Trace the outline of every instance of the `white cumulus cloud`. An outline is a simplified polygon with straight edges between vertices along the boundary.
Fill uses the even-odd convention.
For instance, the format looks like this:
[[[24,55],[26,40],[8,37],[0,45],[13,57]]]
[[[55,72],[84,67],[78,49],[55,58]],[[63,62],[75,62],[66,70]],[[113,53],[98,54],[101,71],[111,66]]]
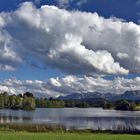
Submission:
[[[14,48],[15,54],[22,58],[19,53],[15,48],[19,49],[19,46],[28,54],[35,57],[41,61],[48,66],[55,68],[67,73],[72,74],[105,74],[127,74],[133,72],[140,72],[140,26],[132,22],[127,22],[120,20],[122,19],[110,18],[106,19],[100,16],[96,13],[91,13],[76,11],[68,11],[64,9],[60,9],[54,6],[50,6],[46,5],[40,8],[36,8],[31,2],[24,2],[16,11],[9,13],[5,13],[4,16],[0,15],[3,19],[1,31],[3,30],[14,40],[19,43],[14,43]],[[11,50],[10,45],[7,45],[7,48]]]
[[[79,93],[95,92],[108,93],[121,94],[125,92],[125,91],[136,90],[140,90],[140,77],[139,77],[132,79],[118,78],[120,77],[113,79],[115,80],[107,80],[103,78],[99,77],[98,78],[83,76],[85,77],[78,77],[70,75],[62,78],[52,78],[49,80],[49,84],[54,90],[64,94]]]
[[[94,92],[107,93],[122,94],[126,91],[135,90],[140,90],[140,77],[137,77],[133,79],[118,78],[120,77],[113,79],[115,80],[107,80],[103,78],[99,77],[86,77],[88,76],[79,77],[71,75],[69,75],[61,78],[59,77],[55,78],[51,78],[47,81],[31,80],[26,80],[8,79],[3,80],[0,84],[0,92],[7,92],[11,94],[22,94],[28,91],[33,93],[35,97],[57,97],[61,95],[68,95],[74,93],[82,93],[93,92],[94,95]]]

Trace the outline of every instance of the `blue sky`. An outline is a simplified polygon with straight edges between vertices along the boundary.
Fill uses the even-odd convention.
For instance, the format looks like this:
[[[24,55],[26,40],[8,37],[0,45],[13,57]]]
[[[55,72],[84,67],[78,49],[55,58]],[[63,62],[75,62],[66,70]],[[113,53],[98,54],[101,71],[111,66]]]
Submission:
[[[104,17],[108,17],[113,16],[120,18],[123,18],[124,20],[136,22],[137,23],[139,19],[139,14],[138,14],[140,11],[140,4],[139,0],[87,0],[87,2],[80,6],[77,6],[76,3],[78,0],[70,3],[69,7],[66,8],[71,10],[76,9],[89,12],[96,12],[100,15]],[[40,0],[40,2],[38,3],[34,1],[36,0],[1,0],[0,3],[0,11],[10,11],[14,10],[18,7],[21,2],[30,1],[34,2],[39,8],[42,5],[54,5],[58,6],[57,0]]]
[[[102,77],[103,79],[115,81],[116,78],[121,78],[133,80],[138,77],[140,77],[140,70],[139,72],[140,64],[139,51],[140,41],[139,27],[140,19],[140,0],[0,0],[0,9],[2,20],[2,26],[0,20],[0,32],[6,41],[1,43],[0,44],[0,54],[3,50],[3,54],[0,63],[0,80],[2,83],[5,79],[14,78],[18,80],[34,80],[47,81],[51,78],[56,78],[53,82],[48,84],[58,84],[65,80],[61,77],[66,77],[70,75],[76,76],[76,78],[87,76]],[[38,23],[37,10],[40,10],[42,20],[42,24],[44,24],[44,28],[40,26],[34,28],[34,23]],[[82,31],[82,28],[85,28],[86,22],[89,24],[96,24],[95,27],[91,26],[87,27],[91,30],[89,34]],[[68,15],[69,12],[73,18],[73,19],[68,19],[66,23],[64,23],[66,17],[61,16],[61,14]],[[45,12],[42,12],[40,7],[44,5],[50,5],[46,8],[46,20],[44,15]],[[71,25],[73,24],[72,20],[77,24],[75,29],[72,29]],[[100,38],[96,37],[103,32],[103,37],[100,44]],[[61,11],[51,8],[52,4],[62,10]],[[118,31],[121,27],[123,31],[118,36]],[[92,18],[97,18],[97,21],[91,21],[89,16]],[[11,22],[6,14],[10,13]],[[48,21],[52,24],[54,24],[53,27],[47,23]],[[53,34],[49,34],[51,27],[52,29]],[[3,26],[3,20],[8,23]],[[8,38],[12,39],[8,43],[7,42]],[[92,30],[96,30],[96,32],[92,34]],[[15,17],[14,11],[18,13]],[[112,26],[115,22],[114,30]],[[103,25],[109,26],[107,29]],[[104,60],[110,64],[105,64]],[[67,31],[65,27],[69,26]],[[130,80],[124,83],[130,83]],[[32,10],[33,14],[28,11]],[[79,16],[78,11],[80,12],[81,16]],[[14,57],[10,56],[15,53]],[[51,16],[47,15],[47,11]],[[89,11],[91,15],[87,15]],[[46,29],[46,33],[42,31]],[[60,47],[57,43],[61,43]],[[62,47],[66,47],[64,51]],[[76,50],[78,46],[79,52]],[[97,62],[93,61],[97,58]],[[97,64],[101,62],[101,66]],[[60,77],[59,81],[56,77]],[[121,35],[122,38],[118,39]],[[56,26],[58,21],[58,27]],[[8,52],[8,58],[6,58]],[[32,2],[33,4],[27,2]],[[52,15],[53,12],[56,13]],[[68,13],[65,13],[66,10]],[[58,17],[59,14],[60,20]],[[79,21],[76,19],[79,18]]]

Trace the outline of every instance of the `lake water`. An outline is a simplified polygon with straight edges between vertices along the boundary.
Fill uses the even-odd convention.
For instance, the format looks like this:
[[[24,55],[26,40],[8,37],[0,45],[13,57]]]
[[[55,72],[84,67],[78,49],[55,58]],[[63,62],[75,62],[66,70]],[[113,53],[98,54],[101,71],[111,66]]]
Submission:
[[[68,129],[74,128],[77,129],[90,129],[99,130],[97,129],[105,130],[107,129],[112,130],[116,130],[126,128],[136,129],[140,130],[140,111],[122,111],[108,110],[104,110],[100,108],[73,108],[53,109],[48,108],[50,109],[42,108],[44,109],[37,109],[34,111],[30,111],[14,110],[4,109],[0,110],[0,123],[15,123],[40,124],[59,125],[65,126]]]

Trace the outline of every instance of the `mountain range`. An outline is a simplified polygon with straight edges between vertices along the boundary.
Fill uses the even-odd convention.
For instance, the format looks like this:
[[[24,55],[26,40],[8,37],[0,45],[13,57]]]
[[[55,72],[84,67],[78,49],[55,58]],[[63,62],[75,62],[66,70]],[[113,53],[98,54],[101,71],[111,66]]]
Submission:
[[[79,93],[75,93],[65,96],[59,96],[58,99],[65,100],[80,100],[91,99],[95,99],[99,98],[98,99],[100,98],[112,101],[123,99],[135,101],[138,100],[140,100],[140,90],[136,90],[134,91],[127,91],[122,94],[105,93],[95,92]]]

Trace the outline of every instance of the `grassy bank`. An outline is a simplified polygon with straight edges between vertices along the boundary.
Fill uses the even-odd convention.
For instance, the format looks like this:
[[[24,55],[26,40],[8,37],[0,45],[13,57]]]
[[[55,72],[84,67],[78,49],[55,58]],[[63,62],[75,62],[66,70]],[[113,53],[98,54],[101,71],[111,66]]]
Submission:
[[[39,124],[0,124],[0,131],[3,132],[40,132],[38,133],[44,132],[51,133],[49,132],[58,133],[103,133],[120,134],[140,134],[140,131],[135,128],[131,127],[124,128],[120,127],[116,129],[118,130],[100,130],[102,129],[94,130],[89,129],[85,130],[78,130],[74,128],[72,128],[69,130],[68,131],[65,127],[57,125],[53,125]]]
[[[88,133],[51,133],[53,132],[49,133],[40,133],[18,132],[1,132],[0,135],[0,140],[138,140],[140,139],[140,135],[132,135],[120,134],[122,135],[116,134],[104,134],[100,133],[96,134]]]
[[[78,130],[80,131],[76,130],[66,131],[65,128],[64,128],[60,126],[56,126],[38,125],[29,125],[10,124],[1,124],[0,127],[0,140],[138,140],[140,139],[140,135],[136,134],[135,135],[127,134],[116,134],[112,132],[106,131],[101,131],[83,130],[84,131]]]

